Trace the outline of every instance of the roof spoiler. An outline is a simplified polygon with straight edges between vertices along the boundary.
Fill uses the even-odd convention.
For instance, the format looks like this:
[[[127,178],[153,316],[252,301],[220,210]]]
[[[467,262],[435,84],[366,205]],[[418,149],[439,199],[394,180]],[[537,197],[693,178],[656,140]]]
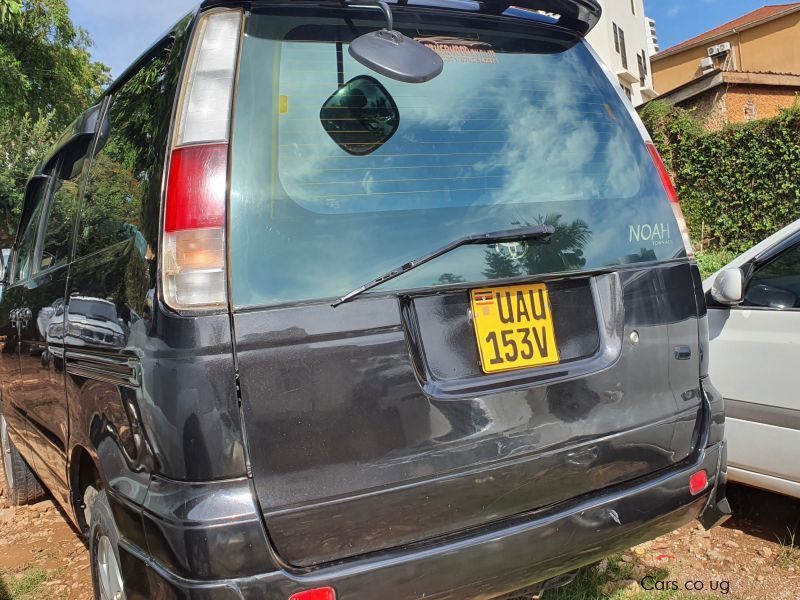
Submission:
[[[438,8],[500,15],[510,8],[515,8],[547,14],[558,17],[557,25],[583,36],[587,35],[597,24],[602,14],[602,8],[597,0],[447,0],[386,0],[390,5],[407,6],[419,6],[427,8]],[[258,0],[204,0],[201,5],[201,10],[217,6],[251,4]],[[288,4],[299,3],[329,5],[336,2],[331,0],[272,0],[276,4]],[[265,5],[271,2],[264,0]]]
[[[602,9],[597,0],[515,0],[511,1],[497,0],[478,0],[481,7],[481,12],[486,12],[492,14],[501,14],[509,8],[516,8],[539,12],[558,16],[558,25],[575,32],[585,37],[598,23],[602,14]]]

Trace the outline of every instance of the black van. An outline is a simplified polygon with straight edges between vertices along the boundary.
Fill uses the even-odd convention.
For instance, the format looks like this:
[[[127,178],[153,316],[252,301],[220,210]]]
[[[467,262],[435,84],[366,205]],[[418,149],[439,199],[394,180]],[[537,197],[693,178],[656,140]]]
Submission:
[[[611,553],[672,530],[698,517],[710,528],[726,516],[723,401],[707,379],[707,325],[701,282],[668,173],[622,91],[582,39],[601,15],[596,0],[418,0],[381,6],[373,0],[207,1],[144,54],[62,137],[32,175],[0,305],[3,459],[9,495],[15,503],[34,502],[49,491],[89,540],[96,598],[453,599],[531,596],[569,580],[570,573]]]

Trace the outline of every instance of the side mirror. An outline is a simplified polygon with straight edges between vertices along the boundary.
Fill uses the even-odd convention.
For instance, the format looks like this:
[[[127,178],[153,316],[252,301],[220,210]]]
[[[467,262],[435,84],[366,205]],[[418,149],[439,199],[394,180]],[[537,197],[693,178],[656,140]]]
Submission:
[[[740,304],[744,299],[744,276],[740,268],[728,268],[719,273],[714,282],[711,291],[711,295],[713,299],[721,304],[731,306]]]

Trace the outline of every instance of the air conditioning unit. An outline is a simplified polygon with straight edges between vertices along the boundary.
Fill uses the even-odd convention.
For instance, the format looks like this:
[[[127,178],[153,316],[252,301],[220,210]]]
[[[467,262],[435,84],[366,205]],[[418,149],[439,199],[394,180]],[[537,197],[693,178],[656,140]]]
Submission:
[[[714,62],[711,56],[705,57],[701,59],[700,64],[701,69],[704,73],[714,68]]]
[[[708,56],[711,57],[726,53],[731,51],[732,47],[730,42],[726,42],[708,48]]]

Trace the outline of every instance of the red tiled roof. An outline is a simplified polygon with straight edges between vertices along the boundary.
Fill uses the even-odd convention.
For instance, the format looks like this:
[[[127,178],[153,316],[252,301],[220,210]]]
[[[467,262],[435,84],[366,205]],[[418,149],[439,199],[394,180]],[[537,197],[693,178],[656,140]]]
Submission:
[[[775,5],[767,5],[709,31],[667,49],[654,56],[655,58],[694,46],[704,41],[709,40],[733,31],[761,21],[773,18],[783,13],[789,12],[800,8],[800,1],[795,3]]]

